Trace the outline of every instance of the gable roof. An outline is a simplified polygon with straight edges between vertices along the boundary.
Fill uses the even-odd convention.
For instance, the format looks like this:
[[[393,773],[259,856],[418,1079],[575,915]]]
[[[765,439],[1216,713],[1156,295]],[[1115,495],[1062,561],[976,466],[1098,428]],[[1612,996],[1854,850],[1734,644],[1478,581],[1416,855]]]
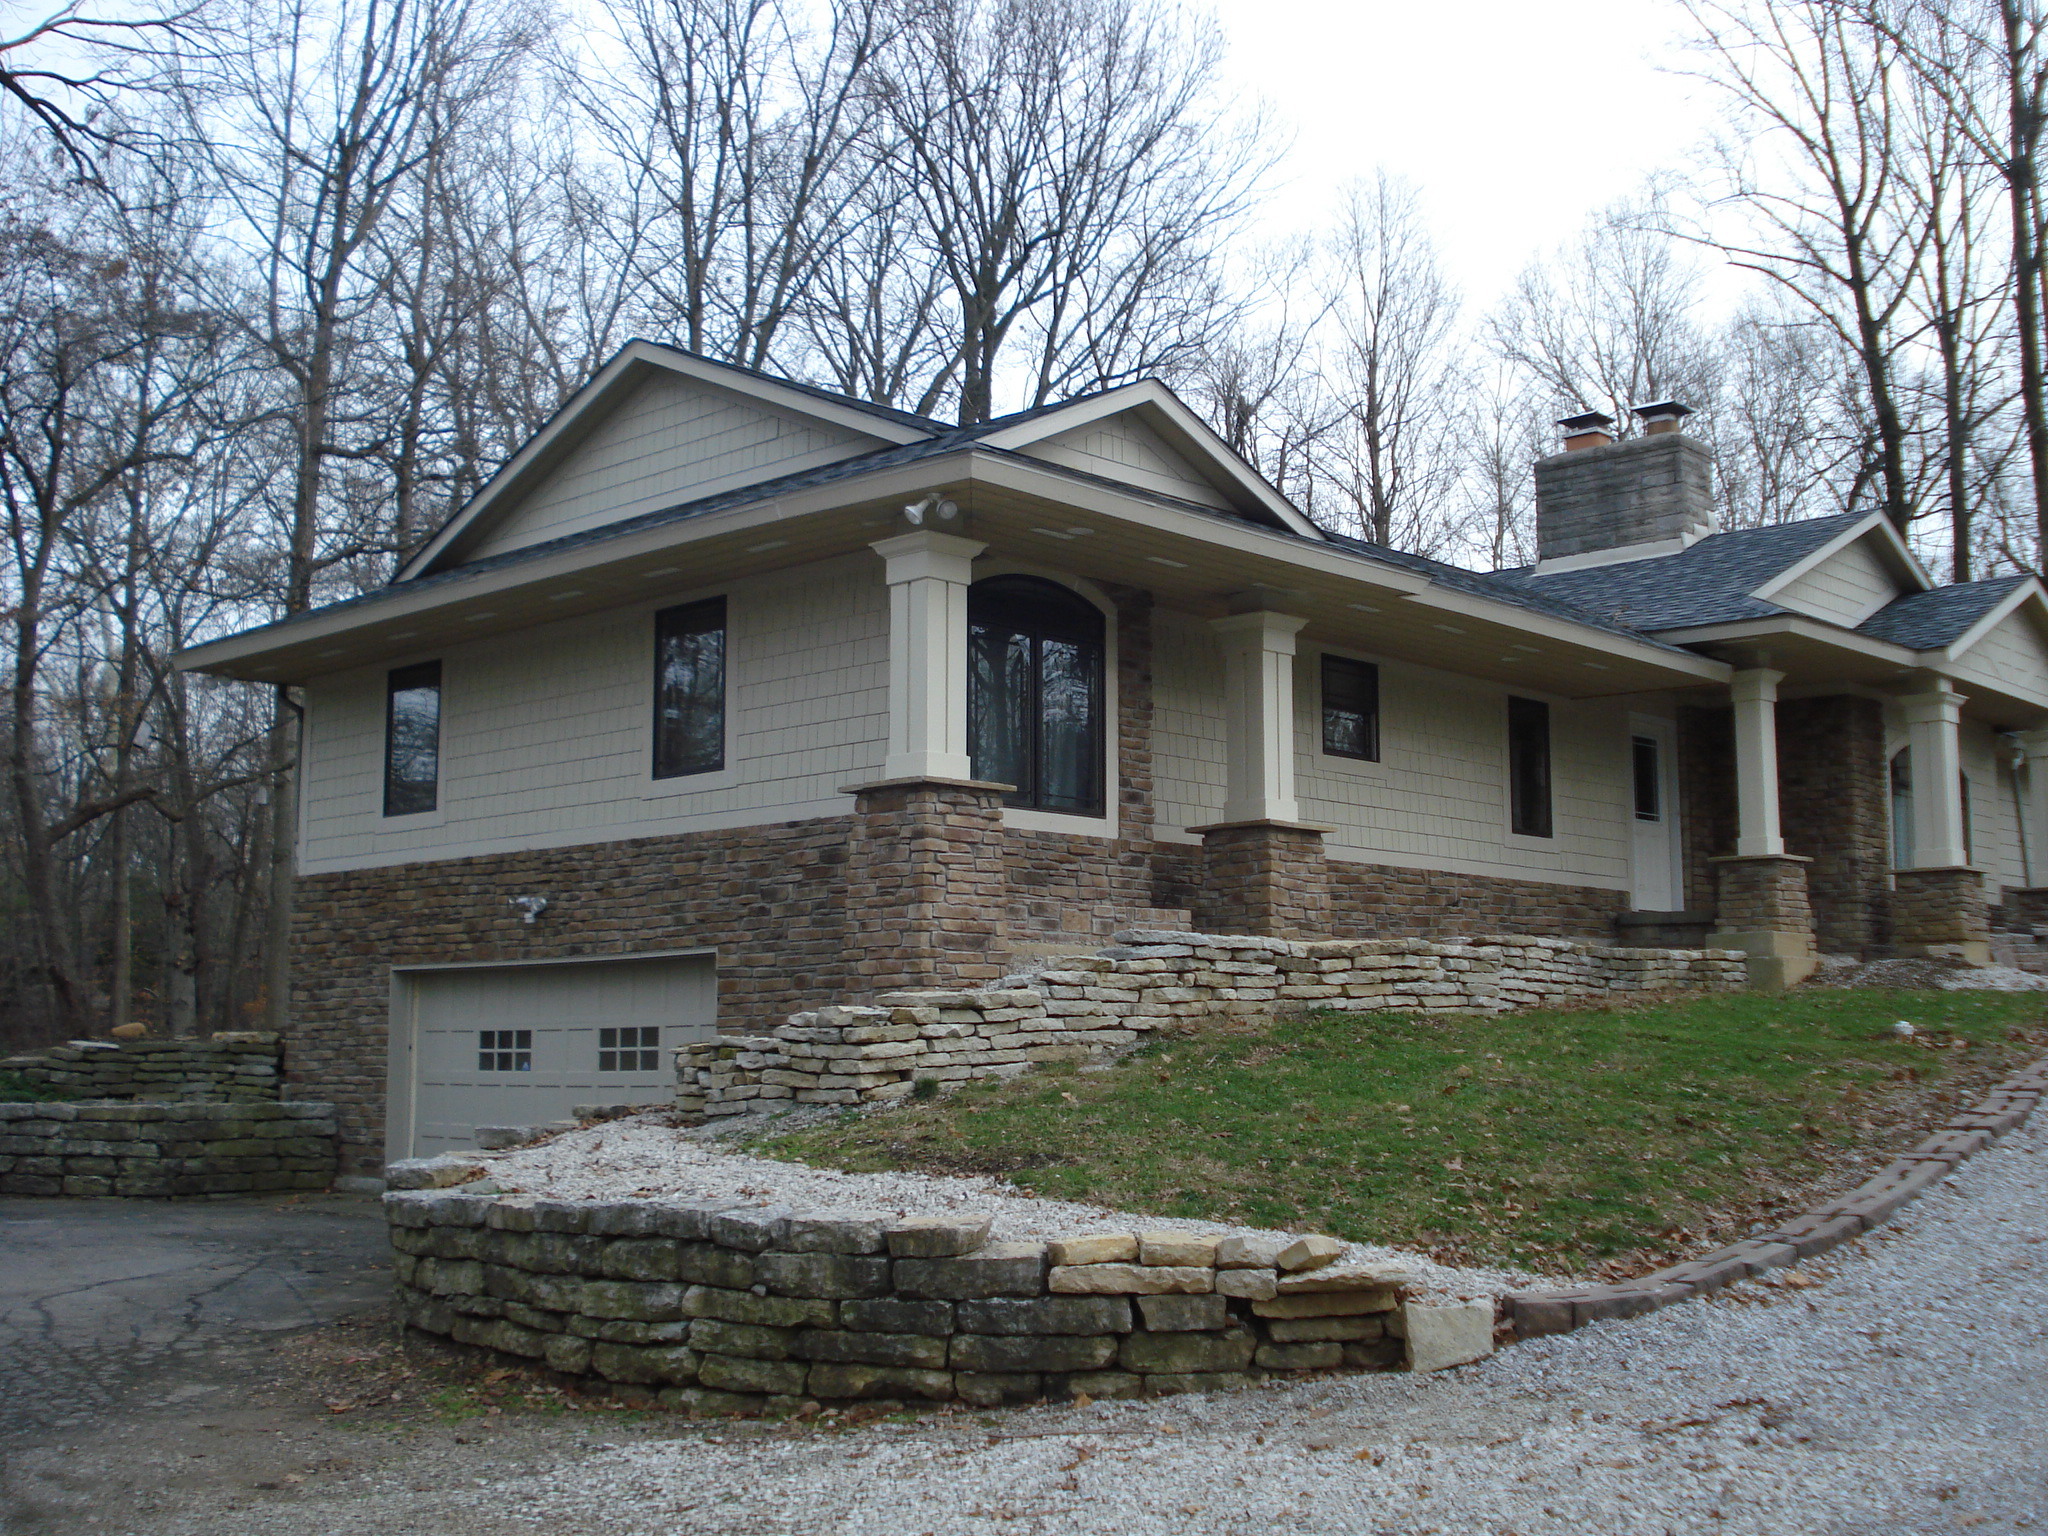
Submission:
[[[471,500],[451,515],[403,565],[393,582],[409,583],[445,567],[449,558],[476,544],[633,389],[655,373],[669,372],[788,411],[807,415],[894,447],[921,446],[936,454],[975,442],[1014,451],[1125,410],[1142,415],[1240,514],[1319,541],[1321,531],[1225,443],[1163,383],[1150,378],[962,427],[722,361],[666,344],[635,339],[622,348],[515,453]],[[850,443],[845,464],[874,467],[875,452]],[[765,493],[785,481],[765,479],[737,490]]]
[[[1959,640],[2017,589],[2033,580],[2022,574],[1986,580],[1945,586],[1899,598],[1857,627],[1859,633],[1919,650],[1944,648]]]
[[[1684,550],[1664,556],[1551,573],[1524,568],[1497,573],[1499,579],[1636,629],[1667,630],[1791,614],[1791,610],[1753,595],[1758,590],[1881,514],[1849,513],[1708,535]]]

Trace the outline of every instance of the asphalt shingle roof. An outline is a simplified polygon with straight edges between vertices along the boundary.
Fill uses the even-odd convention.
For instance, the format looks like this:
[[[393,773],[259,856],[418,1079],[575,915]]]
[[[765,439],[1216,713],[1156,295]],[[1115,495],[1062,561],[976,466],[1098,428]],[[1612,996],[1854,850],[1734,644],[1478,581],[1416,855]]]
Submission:
[[[2021,574],[1974,582],[1956,584],[1902,597],[1892,602],[1858,627],[1859,633],[1919,650],[1935,649],[1948,645],[1963,634],[1995,605],[2029,578]]]
[[[1426,577],[1440,586],[1503,602],[1526,610],[1660,645],[1664,644],[1636,628],[1574,602],[1563,595],[1506,578],[1513,573],[1487,573],[1454,566],[1356,538],[1326,531],[1326,539],[1335,546]]]
[[[1610,622],[1635,629],[1666,630],[1785,614],[1788,610],[1750,596],[1753,590],[1836,537],[1865,514],[1851,513],[1709,535],[1678,554],[1540,575],[1531,568],[1500,572],[1495,579],[1600,614]]]

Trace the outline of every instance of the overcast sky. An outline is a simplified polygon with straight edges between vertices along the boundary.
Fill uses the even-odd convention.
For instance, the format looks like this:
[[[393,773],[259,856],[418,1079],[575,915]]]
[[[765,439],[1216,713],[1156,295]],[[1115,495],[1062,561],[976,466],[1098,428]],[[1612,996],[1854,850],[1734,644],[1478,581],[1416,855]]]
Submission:
[[[1600,207],[1637,189],[1649,172],[1678,163],[1711,123],[1711,105],[1699,86],[1668,71],[1685,66],[1681,10],[1669,0],[1612,0],[1595,7],[1569,7],[1532,0],[1407,0],[1206,0],[1230,39],[1227,73],[1249,96],[1263,98],[1294,137],[1270,204],[1276,225],[1297,232],[1316,228],[1335,189],[1384,165],[1419,184],[1447,266],[1476,307],[1488,307],[1526,263],[1573,233]]]

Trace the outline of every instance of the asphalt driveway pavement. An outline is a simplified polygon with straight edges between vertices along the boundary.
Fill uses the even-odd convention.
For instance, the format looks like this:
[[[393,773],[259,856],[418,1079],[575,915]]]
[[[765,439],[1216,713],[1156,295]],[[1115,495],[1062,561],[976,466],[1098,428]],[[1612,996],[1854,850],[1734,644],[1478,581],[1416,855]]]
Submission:
[[[277,1334],[318,1325],[382,1301],[390,1285],[388,1247],[376,1200],[360,1196],[305,1196],[211,1202],[162,1203],[120,1200],[0,1200],[0,1446],[97,1422],[114,1414],[176,1403],[201,1404],[232,1395],[249,1358]]]
[[[834,1414],[786,1424],[688,1420],[512,1394],[521,1372],[399,1345],[390,1325],[380,1226],[372,1201],[185,1207],[41,1202],[0,1205],[0,1410],[10,1427],[0,1479],[0,1530],[11,1536],[966,1536],[1201,1536],[1281,1530],[1316,1536],[1985,1536],[2048,1531],[2048,1125],[2035,1125],[1985,1152],[1879,1232],[1769,1284],[1747,1282],[1712,1300],[1512,1348],[1482,1364],[1436,1375],[1335,1377],[1210,1396],[971,1413],[926,1409],[865,1422]]]

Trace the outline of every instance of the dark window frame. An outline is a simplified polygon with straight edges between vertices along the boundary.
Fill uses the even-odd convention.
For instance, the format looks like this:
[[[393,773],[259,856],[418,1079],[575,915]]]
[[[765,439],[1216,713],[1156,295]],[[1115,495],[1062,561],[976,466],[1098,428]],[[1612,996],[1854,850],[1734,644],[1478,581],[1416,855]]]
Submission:
[[[987,578],[969,588],[969,749],[976,778],[1016,783],[1004,802],[1009,807],[1096,819],[1107,816],[1106,758],[1111,729],[1107,720],[1108,625],[1102,611],[1075,590],[1042,577],[1010,575]],[[1045,658],[1047,645],[1073,646],[1086,665],[1085,729],[1081,732],[1084,780],[1075,794],[1063,796],[1049,788]],[[989,708],[981,673],[991,634],[1026,643],[1024,699],[1018,705],[1024,741],[1020,744],[1023,772],[992,766],[985,746]]]
[[[729,623],[726,599],[723,595],[664,608],[654,615],[652,726],[650,773],[654,780],[676,779],[721,771],[726,765],[729,677]],[[712,715],[711,728],[692,728],[678,719],[670,729],[671,689],[668,683],[671,641],[677,641],[715,634],[715,701],[706,712]],[[694,754],[688,749],[687,735],[703,736]],[[703,701],[682,698],[681,710]]]
[[[1323,754],[1358,761],[1377,762],[1381,759],[1379,669],[1376,664],[1324,651],[1320,657],[1319,678]],[[1339,715],[1358,719],[1363,746],[1356,748],[1344,744],[1332,728],[1339,725]],[[1333,696],[1343,700],[1334,709]],[[1333,677],[1342,680],[1333,690]],[[1349,701],[1342,698],[1348,691],[1353,696]],[[1344,707],[1355,700],[1356,707]]]
[[[438,810],[439,761],[443,695],[442,663],[435,659],[390,670],[387,675],[382,813],[385,817],[427,814]],[[402,750],[399,731],[400,694],[433,693],[433,739],[431,751],[423,755],[431,771],[425,779],[399,777],[399,759]]]
[[[1660,823],[1664,822],[1663,748],[1659,738],[1632,733],[1631,738],[1631,758],[1634,819],[1639,822]],[[1644,760],[1644,748],[1649,752],[1649,772],[1646,779]],[[1645,788],[1648,792],[1646,808]]]
[[[1550,705],[1543,701],[1512,696],[1507,699],[1508,782],[1510,806],[1510,831],[1514,835],[1548,839],[1555,836]]]

